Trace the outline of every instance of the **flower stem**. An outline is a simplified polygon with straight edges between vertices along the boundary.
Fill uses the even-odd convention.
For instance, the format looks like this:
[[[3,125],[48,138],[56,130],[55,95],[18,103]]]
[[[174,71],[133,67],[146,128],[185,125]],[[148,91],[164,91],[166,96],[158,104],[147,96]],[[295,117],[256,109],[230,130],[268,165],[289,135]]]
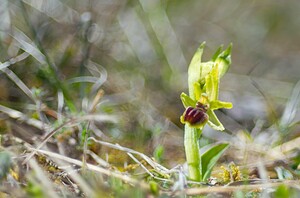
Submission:
[[[197,181],[201,181],[202,179],[201,159],[200,152],[199,141],[198,141],[200,137],[202,132],[202,128],[193,128],[187,125],[186,123],[185,128],[185,133],[184,142],[186,157],[188,165],[189,177],[192,180]]]

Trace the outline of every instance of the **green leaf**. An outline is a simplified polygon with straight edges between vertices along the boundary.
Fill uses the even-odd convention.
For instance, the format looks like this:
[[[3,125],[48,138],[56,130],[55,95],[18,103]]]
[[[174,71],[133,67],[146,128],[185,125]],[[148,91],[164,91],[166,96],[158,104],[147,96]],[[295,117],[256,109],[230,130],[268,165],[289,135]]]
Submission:
[[[214,129],[219,131],[223,131],[225,129],[221,122],[218,119],[214,112],[210,109],[207,112],[207,113],[209,117],[208,123],[210,127]]]
[[[229,146],[229,144],[227,143],[219,143],[221,144],[214,145],[201,155],[202,173],[202,181],[204,181],[209,178],[212,170],[215,165],[221,156]]]
[[[189,94],[192,99],[195,99],[194,92],[194,83],[197,82],[198,82],[200,75],[200,70],[201,60],[203,52],[203,50],[205,46],[205,42],[203,42],[199,47],[193,57],[189,66],[188,71],[188,80]]]
[[[222,108],[231,109],[233,105],[231,104],[233,103],[220,101],[218,100],[214,100],[216,101],[211,101],[210,104],[210,109],[213,110],[219,109]]]
[[[183,93],[181,93],[180,97],[183,104],[185,108],[190,107],[188,106],[195,107],[196,103],[196,101],[190,98],[187,94]]]

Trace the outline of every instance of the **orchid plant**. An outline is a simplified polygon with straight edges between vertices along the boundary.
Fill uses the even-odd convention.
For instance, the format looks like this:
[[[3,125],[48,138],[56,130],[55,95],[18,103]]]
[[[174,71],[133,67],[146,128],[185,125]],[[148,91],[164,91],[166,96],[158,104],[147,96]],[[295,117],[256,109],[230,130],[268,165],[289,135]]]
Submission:
[[[201,62],[201,59],[205,45],[205,43],[202,43],[191,60],[188,71],[188,81],[189,95],[182,93],[181,98],[183,104],[186,109],[180,119],[183,124],[185,124],[185,128],[184,143],[190,179],[196,181],[204,181],[209,177],[213,167],[222,154],[228,147],[228,143],[223,143],[215,145],[202,154],[200,152],[199,142],[204,126],[207,124],[214,129],[219,131],[223,131],[224,127],[213,111],[221,108],[232,109],[232,104],[228,102],[223,102],[218,99],[220,78],[227,72],[231,63],[231,51],[232,45],[230,45],[224,51],[222,46],[217,50],[210,61],[206,62]]]

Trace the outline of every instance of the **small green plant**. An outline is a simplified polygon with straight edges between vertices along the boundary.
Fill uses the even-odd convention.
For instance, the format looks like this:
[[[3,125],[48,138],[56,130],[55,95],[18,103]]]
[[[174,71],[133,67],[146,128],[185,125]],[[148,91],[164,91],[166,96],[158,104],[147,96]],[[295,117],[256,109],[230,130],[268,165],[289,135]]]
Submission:
[[[201,59],[205,45],[205,43],[202,43],[191,60],[188,71],[188,83],[189,95],[182,93],[181,98],[183,104],[186,109],[180,119],[185,126],[184,144],[190,179],[196,181],[204,181],[209,177],[213,167],[222,154],[229,146],[227,143],[218,144],[213,146],[204,153],[200,154],[199,140],[201,136],[203,128],[207,124],[216,130],[223,131],[224,127],[213,111],[222,108],[233,108],[231,103],[218,100],[220,78],[227,72],[231,62],[231,51],[232,45],[229,45],[227,49],[223,51],[222,45],[215,53],[210,61],[206,62],[201,62]]]

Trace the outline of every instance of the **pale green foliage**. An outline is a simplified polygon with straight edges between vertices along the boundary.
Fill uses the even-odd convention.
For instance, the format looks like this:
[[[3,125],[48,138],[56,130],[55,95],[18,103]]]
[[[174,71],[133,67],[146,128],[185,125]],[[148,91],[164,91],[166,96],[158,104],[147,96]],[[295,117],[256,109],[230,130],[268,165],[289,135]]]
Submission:
[[[218,99],[220,78],[227,72],[231,62],[231,44],[226,50],[222,51],[222,46],[217,50],[210,61],[206,62],[201,62],[202,54],[206,43],[202,43],[191,60],[188,71],[188,79],[189,95],[182,93],[180,97],[184,106],[187,110],[183,114],[180,119],[182,123],[186,124],[185,129],[185,142],[184,140],[187,161],[189,169],[189,175],[190,179],[198,181],[204,181],[209,177],[213,167],[224,151],[228,148],[228,144],[226,143],[213,146],[205,153],[201,157],[199,150],[199,146],[198,141],[201,136],[202,130],[205,124],[207,123],[215,130],[223,131],[224,127],[213,111],[222,108],[232,108],[232,104],[228,102],[223,102]],[[198,115],[208,116],[208,121],[204,119]]]

